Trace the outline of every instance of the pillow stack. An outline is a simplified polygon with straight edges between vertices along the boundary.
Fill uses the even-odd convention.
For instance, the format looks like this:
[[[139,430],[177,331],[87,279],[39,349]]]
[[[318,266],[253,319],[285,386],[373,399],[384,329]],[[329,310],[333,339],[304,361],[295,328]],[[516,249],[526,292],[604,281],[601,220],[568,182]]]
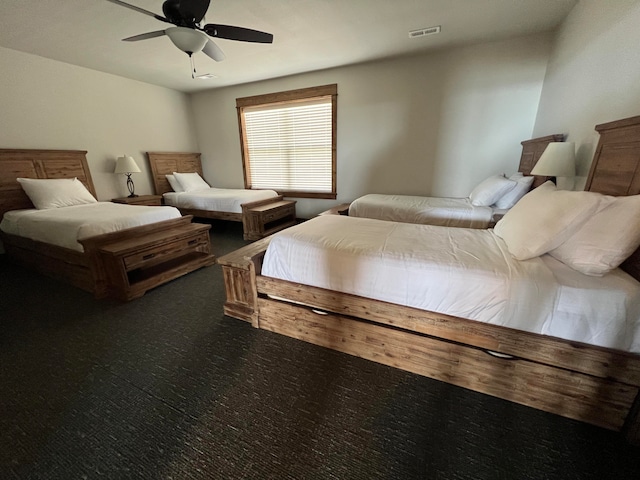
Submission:
[[[511,255],[518,260],[526,260],[548,253],[572,268],[588,275],[601,276],[616,268],[640,246],[640,195],[625,197],[613,197],[591,192],[558,190],[552,182],[546,183],[527,194],[509,210],[494,228],[494,233],[503,239]]]
[[[93,203],[97,203],[96,199],[87,189],[81,181],[75,178],[50,179],[16,178],[22,188],[33,204],[36,209],[49,209]]]
[[[605,274],[617,267],[632,254],[640,245],[640,195],[624,197],[605,197],[602,208],[576,231],[562,244],[549,252],[552,256],[576,270],[589,275],[600,276]]]
[[[210,185],[196,172],[190,173],[183,173],[173,172],[173,175],[165,175],[172,188],[176,192],[189,192],[210,189]]]
[[[515,186],[509,191],[495,202],[494,206],[499,209],[510,209],[530,190],[534,180],[534,176],[525,176],[520,172],[518,172],[509,177],[510,180],[515,182]]]
[[[475,187],[469,196],[472,205],[477,206],[492,206],[499,209],[508,209],[512,207],[529,191],[534,180],[534,176],[525,176],[519,172],[507,178],[500,175],[495,175],[488,178]]]
[[[499,175],[495,175],[488,178],[475,187],[469,196],[469,198],[473,206],[491,206],[499,200],[516,186],[516,182]]]

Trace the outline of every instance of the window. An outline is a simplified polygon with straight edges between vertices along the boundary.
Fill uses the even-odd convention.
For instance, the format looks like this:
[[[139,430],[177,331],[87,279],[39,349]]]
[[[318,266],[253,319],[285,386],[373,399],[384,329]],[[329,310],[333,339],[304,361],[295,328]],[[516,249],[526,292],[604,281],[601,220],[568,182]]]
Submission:
[[[337,84],[236,99],[239,122],[242,154],[246,189],[272,189],[287,196],[336,199],[336,136]]]

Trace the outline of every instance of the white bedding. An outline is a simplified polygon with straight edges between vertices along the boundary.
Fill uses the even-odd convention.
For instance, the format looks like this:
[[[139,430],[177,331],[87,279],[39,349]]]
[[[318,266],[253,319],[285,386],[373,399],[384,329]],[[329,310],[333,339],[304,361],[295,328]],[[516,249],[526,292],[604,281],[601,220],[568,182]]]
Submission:
[[[619,269],[601,278],[584,276],[547,255],[522,262],[512,258],[503,241],[490,230],[456,228],[446,229],[438,227],[340,216],[321,216],[273,235],[262,268],[262,275],[460,317],[617,349],[640,352],[640,284]]]
[[[95,203],[42,210],[33,209],[8,211],[4,215],[0,227],[3,232],[16,235],[82,252],[83,248],[79,240],[106,233],[180,217],[180,213],[176,208],[168,207],[127,205],[108,202]]]
[[[399,222],[453,227],[474,228],[487,228],[494,213],[491,207],[472,205],[469,198],[450,198],[396,195],[368,194],[354,200],[349,206],[349,216],[369,218]]]
[[[166,204],[181,208],[224,212],[231,213],[242,213],[241,204],[268,199],[278,195],[274,190],[260,190],[230,189],[210,188],[210,189],[185,192],[170,192],[163,194]]]

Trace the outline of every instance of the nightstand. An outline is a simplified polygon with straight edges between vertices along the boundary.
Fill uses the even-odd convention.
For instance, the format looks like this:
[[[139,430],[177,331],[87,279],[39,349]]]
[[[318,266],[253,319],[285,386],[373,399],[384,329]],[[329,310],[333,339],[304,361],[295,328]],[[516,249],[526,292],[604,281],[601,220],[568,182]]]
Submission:
[[[348,212],[350,204],[348,203],[344,203],[325,211],[318,214],[319,216],[324,215],[348,215]]]
[[[115,198],[110,201],[117,203],[132,205],[162,206],[162,195],[140,195],[135,197],[127,197]]]

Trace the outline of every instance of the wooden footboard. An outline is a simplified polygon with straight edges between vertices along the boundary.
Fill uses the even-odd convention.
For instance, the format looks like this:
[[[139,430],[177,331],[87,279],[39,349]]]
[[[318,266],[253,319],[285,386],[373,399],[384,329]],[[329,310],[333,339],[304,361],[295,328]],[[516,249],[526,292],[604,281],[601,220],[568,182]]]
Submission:
[[[0,231],[0,239],[3,244],[6,254],[12,261],[25,267],[53,278],[67,282],[81,289],[95,293],[95,281],[91,271],[90,261],[86,254],[80,252],[5,233]]]
[[[546,411],[614,430],[624,431],[630,442],[640,443],[639,395],[640,385],[640,356],[627,353],[481,323],[274,279],[260,275],[263,255],[269,242],[267,238],[218,259],[223,268],[227,298],[224,314],[250,322],[254,326],[405,370]],[[280,301],[276,298],[285,298],[296,303]]]

